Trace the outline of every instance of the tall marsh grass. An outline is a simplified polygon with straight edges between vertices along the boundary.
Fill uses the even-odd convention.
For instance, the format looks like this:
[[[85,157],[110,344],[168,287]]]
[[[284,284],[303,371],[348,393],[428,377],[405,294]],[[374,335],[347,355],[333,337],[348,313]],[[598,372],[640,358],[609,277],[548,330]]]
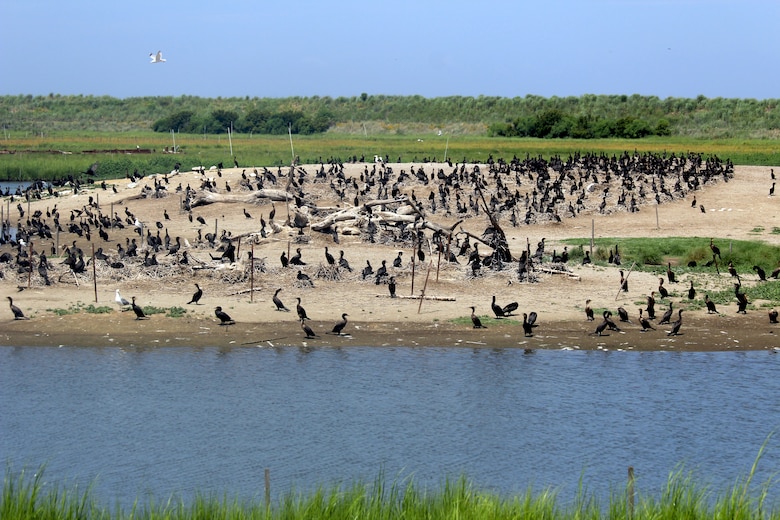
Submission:
[[[387,483],[381,475],[370,485],[360,482],[347,486],[321,487],[309,493],[288,492],[275,505],[214,495],[198,495],[189,502],[173,499],[164,502],[134,503],[129,510],[100,506],[91,489],[67,488],[45,483],[42,469],[32,475],[25,471],[15,473],[7,467],[0,506],[0,517],[4,520],[51,519],[166,519],[282,519],[286,520],[323,519],[409,519],[592,519],[631,520],[654,519],[780,519],[780,508],[768,500],[772,482],[768,482],[756,489],[752,485],[752,476],[756,468],[754,464],[751,474],[720,494],[696,482],[690,473],[680,469],[671,473],[664,488],[657,497],[634,492],[628,483],[624,490],[610,491],[607,503],[603,504],[580,484],[576,495],[572,501],[563,500],[555,489],[527,490],[509,497],[478,489],[465,477],[445,481],[439,489],[430,490],[417,485],[412,481]]]

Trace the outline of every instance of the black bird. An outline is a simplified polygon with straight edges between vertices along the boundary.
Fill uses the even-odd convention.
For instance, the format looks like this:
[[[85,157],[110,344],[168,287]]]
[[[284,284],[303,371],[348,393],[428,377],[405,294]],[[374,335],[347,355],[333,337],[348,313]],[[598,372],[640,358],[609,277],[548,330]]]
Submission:
[[[303,320],[307,320],[309,319],[306,312],[304,308],[301,304],[301,298],[297,298],[297,304],[296,309],[299,319]]]
[[[655,330],[657,329],[653,328],[647,318],[643,317],[642,314],[643,311],[640,307],[639,312],[639,321],[642,328],[641,332],[644,332],[649,329],[651,330]]]
[[[344,312],[341,316],[341,320],[338,321],[334,326],[331,332],[338,335],[342,335],[343,330],[347,324],[347,318],[348,314]]]
[[[778,311],[774,309],[770,311],[769,311],[768,315],[770,323],[775,324],[779,323],[778,322]]]
[[[619,321],[624,322],[631,323],[629,319],[627,310],[626,309],[622,307],[618,307],[617,311],[619,317]]]
[[[296,254],[291,257],[289,263],[295,265],[306,265],[306,263],[302,261],[301,256],[302,256],[300,247],[296,249]]]
[[[667,277],[670,283],[676,283],[676,278],[675,274],[671,269],[671,265],[672,264],[668,263],[667,268]]]
[[[693,285],[693,281],[691,279],[690,283],[690,287],[688,291],[688,298],[689,300],[693,300],[694,299],[696,295],[696,291]]]
[[[288,267],[289,263],[288,259],[285,252],[283,251],[280,257],[281,264],[283,268],[284,268]]]
[[[23,312],[20,308],[13,304],[13,300],[10,296],[6,298],[9,300],[9,306],[14,316],[14,320],[25,320],[30,319],[25,316]]]
[[[619,271],[620,275],[620,285],[623,292],[628,292],[628,284],[627,279],[628,278],[624,277],[624,272],[625,271],[621,270]]]
[[[200,224],[205,225],[206,225],[206,221],[205,220],[202,216],[198,216],[196,219]]]
[[[313,281],[311,279],[308,275],[299,270],[296,276],[296,278],[301,284],[306,285],[312,287],[314,287]]]
[[[605,311],[603,320],[596,328],[594,332],[597,336],[602,336],[604,331],[606,330],[609,324],[609,322],[607,319],[607,312],[609,311]]]
[[[131,306],[136,316],[136,320],[147,319],[149,317],[145,315],[142,308],[136,304],[136,298],[134,295],[132,298]]]
[[[537,318],[537,312],[532,312],[529,314],[523,313],[523,324],[524,336],[528,337],[533,335],[533,328],[538,327],[538,326],[535,322]]]
[[[300,322],[301,329],[303,330],[306,335],[306,339],[311,339],[317,337],[316,335],[310,327],[306,324],[304,319],[301,319]]]
[[[386,261],[382,259],[382,264],[378,270],[377,269],[375,280],[375,284],[378,285],[384,281],[384,278],[386,278],[388,274],[387,272]]]
[[[734,266],[732,261],[729,261],[727,269],[728,269],[728,271],[732,277],[737,277],[737,272]]]
[[[393,261],[393,267],[398,268],[402,267],[402,253],[403,252],[399,251],[397,256]]]
[[[682,324],[682,315],[683,309],[679,309],[678,312],[678,319],[674,322],[672,324],[672,328],[668,333],[667,331],[667,336],[676,335],[680,334],[679,333],[680,328]]]
[[[672,306],[673,308],[673,303],[669,301],[669,308],[664,314],[658,324],[666,324],[670,323],[670,321],[673,311]]]
[[[494,294],[492,298],[491,308],[495,314],[496,318],[501,318],[510,316],[513,311],[517,310],[518,306],[518,302],[513,302],[503,307],[499,306],[496,302],[496,297]]]
[[[472,312],[471,313],[471,320],[473,324],[473,328],[477,329],[478,328],[486,328],[486,327],[482,325],[481,321],[477,315],[475,313],[475,308],[476,307],[472,306],[470,308]]]
[[[590,305],[591,300],[589,298],[586,302],[585,311],[586,317],[588,321],[594,321],[594,314],[593,310]]]
[[[659,278],[659,286],[658,288],[659,294],[662,299],[668,297],[668,290],[663,286],[664,280],[663,278]]]
[[[223,311],[221,306],[217,306],[215,309],[215,315],[220,321],[219,325],[223,326],[227,325],[231,325],[235,324],[235,320],[232,319],[228,314]]]
[[[373,275],[374,273],[373,269],[370,263],[367,259],[366,263],[366,267],[362,270],[361,276],[362,274],[362,279],[364,280],[369,276]]]
[[[243,208],[243,212],[244,216],[248,219],[250,219],[252,218],[251,214],[249,214],[245,208]]]
[[[735,282],[735,296],[738,302],[738,313],[746,314],[746,308],[749,302],[745,293],[740,292],[741,284]]]
[[[203,294],[202,290],[197,283],[195,284],[196,290],[188,304],[198,304],[198,303],[201,298]]]
[[[279,292],[282,291],[282,288],[278,288],[275,292],[273,296],[272,300],[276,307],[277,312],[278,311],[284,311],[289,312],[289,310],[283,303],[278,296]]]
[[[347,271],[352,272],[353,270],[344,256],[344,251],[340,250],[339,254],[340,254],[338,262],[340,267],[347,270]]]
[[[325,257],[328,264],[329,265],[335,265],[335,259],[333,255],[329,253],[328,248],[326,245],[325,250]]]
[[[705,302],[707,307],[708,313],[709,314],[715,313],[719,314],[719,313],[716,308],[715,303],[710,300],[708,295],[706,293],[705,296]]]
[[[756,272],[758,276],[760,281],[766,281],[766,274],[764,270],[759,266],[755,265],[751,268]]]
[[[646,311],[648,315],[648,319],[655,319],[654,307],[655,305],[654,291],[652,291],[650,295],[647,298],[647,304]]]
[[[711,237],[710,244],[710,248],[713,253],[713,258],[717,256],[719,260],[720,258],[721,260],[721,255],[720,250],[717,246],[713,244],[713,240]]]
[[[391,277],[389,281],[388,286],[389,293],[391,298],[395,298],[396,296],[396,284],[395,277]]]

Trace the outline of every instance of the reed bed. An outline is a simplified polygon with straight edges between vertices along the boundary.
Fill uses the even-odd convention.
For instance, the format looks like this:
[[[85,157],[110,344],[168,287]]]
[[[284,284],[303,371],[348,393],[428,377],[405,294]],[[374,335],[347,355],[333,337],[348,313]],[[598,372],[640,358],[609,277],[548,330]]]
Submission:
[[[691,474],[681,469],[672,472],[659,496],[649,496],[635,491],[630,481],[624,490],[611,492],[605,505],[580,484],[573,500],[564,500],[555,489],[529,490],[509,497],[479,489],[465,477],[445,481],[438,489],[428,490],[411,481],[387,483],[381,474],[371,485],[361,482],[347,486],[321,487],[309,493],[288,492],[276,503],[267,504],[262,501],[248,501],[216,495],[198,495],[189,502],[172,498],[164,502],[134,503],[128,510],[103,506],[97,500],[90,486],[85,489],[48,484],[43,478],[43,469],[31,474],[26,471],[15,473],[7,467],[0,506],[0,516],[3,520],[52,519],[141,519],[157,520],[200,519],[334,519],[502,519],[632,519],[780,519],[778,504],[769,504],[771,481],[759,486],[752,485],[752,474],[718,495],[696,482]]]

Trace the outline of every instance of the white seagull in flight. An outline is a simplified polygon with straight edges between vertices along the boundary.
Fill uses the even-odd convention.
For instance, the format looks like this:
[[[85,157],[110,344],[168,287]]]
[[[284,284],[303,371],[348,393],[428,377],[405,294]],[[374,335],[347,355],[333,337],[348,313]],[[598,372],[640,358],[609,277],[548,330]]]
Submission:
[[[150,63],[161,63],[166,61],[162,56],[162,52],[158,51],[156,54],[152,53],[149,55],[151,59]]]

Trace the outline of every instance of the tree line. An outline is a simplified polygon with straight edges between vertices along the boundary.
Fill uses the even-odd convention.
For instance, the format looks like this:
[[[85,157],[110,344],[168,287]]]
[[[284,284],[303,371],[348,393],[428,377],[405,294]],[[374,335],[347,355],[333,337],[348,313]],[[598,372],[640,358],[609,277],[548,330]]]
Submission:
[[[439,128],[451,133],[480,133],[493,136],[527,136],[547,138],[575,137],[579,138],[616,137],[639,138],[650,135],[674,135],[698,138],[777,138],[780,134],[779,99],[680,98],[632,95],[584,95],[577,97],[545,97],[529,95],[523,97],[457,96],[438,97],[373,95],[363,94],[349,97],[203,98],[195,96],[115,98],[108,96],[21,95],[0,97],[0,123],[6,131],[23,131],[35,134],[54,131],[140,131],[147,130],[213,134],[231,131],[243,133],[276,134],[288,133],[309,134],[329,131],[364,133],[365,123],[374,122],[372,130],[400,134],[420,125]]]

